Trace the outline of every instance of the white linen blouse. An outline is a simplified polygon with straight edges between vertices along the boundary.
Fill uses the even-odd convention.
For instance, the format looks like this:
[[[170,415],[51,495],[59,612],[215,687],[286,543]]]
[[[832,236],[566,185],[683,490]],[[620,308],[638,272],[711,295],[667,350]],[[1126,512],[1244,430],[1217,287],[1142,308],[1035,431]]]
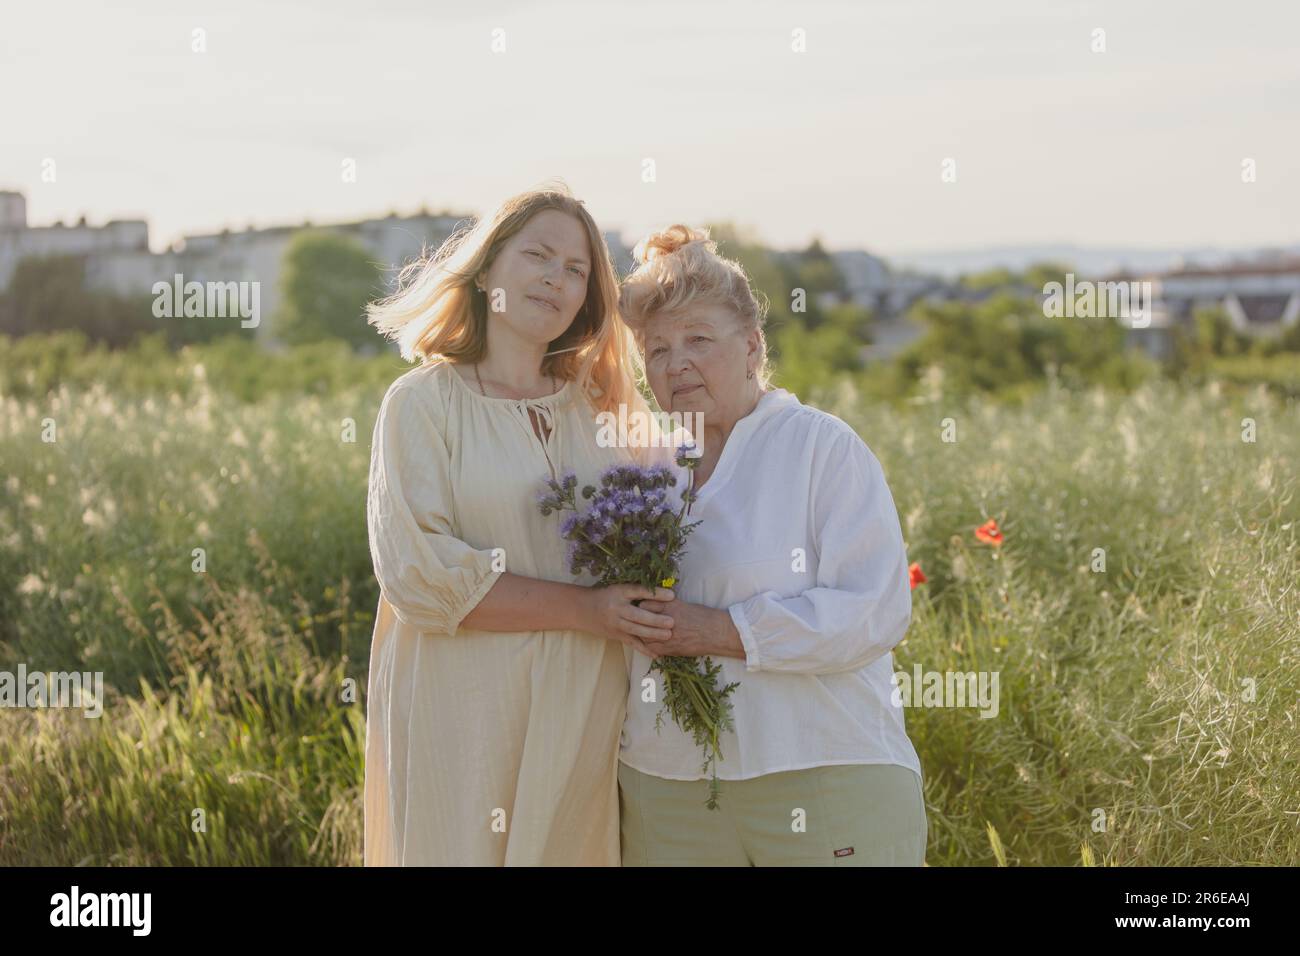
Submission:
[[[907,557],[896,509],[879,461],[853,429],[837,417],[802,403],[786,389],[765,392],[751,413],[737,422],[687,518],[700,523],[688,538],[675,591],[678,599],[728,611],[744,644],[746,659],[716,657],[723,683],[740,682],[732,697],[735,729],[721,735],[717,776],[728,781],[823,765],[884,763],[905,766],[921,776],[920,760],[905,730],[903,710],[892,704],[893,649],[906,634],[912,609]],[[646,656],[627,647],[631,682],[618,759],[630,767],[663,779],[704,779],[702,750],[665,715],[657,733],[654,719],[661,706],[662,684]],[[642,681],[648,676],[655,681],[652,701]],[[678,471],[678,490],[685,488],[688,472]]]

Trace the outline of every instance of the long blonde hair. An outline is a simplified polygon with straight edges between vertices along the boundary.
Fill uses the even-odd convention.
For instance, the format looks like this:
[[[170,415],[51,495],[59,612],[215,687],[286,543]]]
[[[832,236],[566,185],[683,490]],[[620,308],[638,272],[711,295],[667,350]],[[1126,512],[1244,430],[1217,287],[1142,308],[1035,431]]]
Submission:
[[[482,361],[487,351],[488,295],[475,287],[475,278],[490,267],[506,242],[521,230],[535,213],[552,208],[576,217],[587,233],[593,259],[586,299],[570,327],[550,344],[540,370],[564,381],[575,380],[595,410],[617,413],[621,404],[634,411],[648,408],[635,383],[644,374],[641,357],[624,325],[617,320],[618,282],[605,240],[586,207],[560,182],[512,196],[488,214],[450,236],[433,255],[422,256],[400,270],[395,293],[366,306],[368,321],[383,335],[397,342],[405,359],[430,364],[440,359],[457,363]]]

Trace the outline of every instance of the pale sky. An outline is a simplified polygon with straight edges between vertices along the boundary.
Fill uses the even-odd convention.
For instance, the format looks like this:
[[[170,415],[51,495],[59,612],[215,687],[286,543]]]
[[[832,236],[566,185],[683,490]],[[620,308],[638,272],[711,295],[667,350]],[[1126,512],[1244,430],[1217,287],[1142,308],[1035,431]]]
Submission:
[[[1300,242],[1300,5],[1291,1],[1043,0],[827,2],[443,2],[424,0],[193,3],[185,0],[43,3],[6,0],[0,23],[0,188],[26,192],[30,223],[146,217],[155,250],[185,233],[413,213],[422,205],[475,213],[550,176],[564,178],[602,224],[633,242],[647,227],[732,219],[779,248],[802,245],[815,235],[834,248],[866,248],[882,253],[1044,242],[1138,245],[1262,245]],[[356,160],[357,182],[341,182],[344,158]],[[190,51],[195,28],[206,30],[207,52]],[[941,182],[941,163],[955,159],[957,182]],[[1257,182],[1241,182],[1245,158],[1256,162]],[[806,30],[806,53],[791,50],[795,29]],[[1106,52],[1091,52],[1095,28],[1104,29]],[[642,182],[644,159],[654,160],[657,182]],[[493,29],[504,30],[505,52],[492,52]],[[55,183],[41,181],[45,160],[54,159]]]

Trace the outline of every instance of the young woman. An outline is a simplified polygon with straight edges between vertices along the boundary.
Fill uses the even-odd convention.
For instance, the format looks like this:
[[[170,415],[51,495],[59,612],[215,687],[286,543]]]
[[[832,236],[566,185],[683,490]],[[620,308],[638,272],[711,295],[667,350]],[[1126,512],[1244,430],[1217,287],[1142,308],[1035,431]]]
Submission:
[[[641,265],[624,283],[619,308],[644,353],[649,383],[663,411],[702,414],[703,433],[689,516],[699,522],[682,562],[676,601],[640,605],[673,616],[672,635],[645,638],[657,655],[713,656],[722,667],[720,683],[740,682],[733,696],[734,728],[720,739],[720,810],[707,810],[699,747],[673,723],[655,728],[657,704],[644,702],[638,686],[651,661],[635,648],[621,769],[623,865],[922,865],[927,835],[920,762],[904,728],[903,711],[892,704],[892,649],[903,637],[912,617],[908,564],[897,513],[880,464],[862,439],[839,418],[803,404],[791,392],[769,386],[762,313],[741,266],[720,256],[706,233],[678,225],[647,238],[635,251]]]
[[[516,196],[446,243],[433,259],[404,269],[397,293],[370,307],[370,322],[400,343],[404,357],[423,363],[394,382],[383,400],[375,427],[367,511],[370,546],[381,593],[372,642],[367,707],[364,845],[365,865],[619,865],[617,754],[628,686],[624,645],[651,654],[642,640],[670,632],[671,616],[635,607],[637,598],[673,599],[672,591],[626,586],[589,588],[569,574],[557,516],[542,517],[535,503],[544,478],[574,474],[580,484],[595,483],[605,467],[642,459],[637,450],[598,443],[597,412],[647,409],[634,384],[635,353],[616,316],[617,282],[602,235],[584,206],[564,190],[538,190]]]

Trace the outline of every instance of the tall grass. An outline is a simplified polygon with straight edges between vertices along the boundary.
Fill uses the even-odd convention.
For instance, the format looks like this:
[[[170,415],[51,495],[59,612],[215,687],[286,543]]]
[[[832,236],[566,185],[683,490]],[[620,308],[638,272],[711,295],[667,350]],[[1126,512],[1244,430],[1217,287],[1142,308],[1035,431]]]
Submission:
[[[914,592],[914,625],[895,653],[898,669],[999,672],[999,714],[984,720],[974,708],[908,708],[905,721],[925,767],[930,865],[1300,863],[1300,754],[1296,689],[1300,671],[1300,500],[1300,410],[1294,400],[1261,390],[1188,389],[1156,381],[1125,396],[1051,388],[1018,405],[944,398],[941,389],[906,406],[873,405],[849,387],[804,397],[852,423],[883,462],[910,551],[930,579]],[[0,864],[354,864],[360,862],[365,680],[375,589],[367,548],[363,509],[371,427],[383,388],[366,379],[319,396],[272,392],[252,401],[215,387],[182,358],[187,387],[172,394],[95,386],[7,396],[0,408],[0,669],[105,671],[107,706],[98,720],[74,710],[0,709]],[[999,549],[976,542],[971,531],[992,516],[1006,535]],[[1242,442],[1242,418],[1254,419],[1258,440]],[[44,419],[54,419],[57,442],[40,441]],[[206,549],[206,572],[193,571],[193,548]],[[1105,572],[1093,571],[1095,548],[1104,549]],[[956,428],[956,441],[942,441],[945,418]],[[347,418],[355,422],[355,442],[344,441]]]
[[[910,708],[905,717],[927,775],[931,864],[995,863],[998,846],[985,830],[995,829],[1009,862],[1197,865],[1300,863],[1300,549],[1300,409],[1260,388],[1231,398],[1216,386],[1194,391],[1158,383],[1121,400],[1098,391],[1078,396],[1050,389],[1037,401],[1016,409],[978,402],[953,406],[937,394],[900,416],[862,407],[853,395],[823,395],[822,401],[856,427],[882,460],[902,518],[910,555],[930,579],[914,592],[914,623],[895,655],[900,670],[999,671],[1002,710],[991,720],[960,709]],[[1006,536],[998,549],[977,542],[971,530],[991,516]],[[952,418],[957,441],[940,440],[944,419]],[[1255,421],[1255,442],[1242,441],[1244,418]],[[1094,571],[1096,548],[1104,549],[1105,572]]]
[[[195,629],[184,628],[160,594],[145,617],[124,606],[123,626],[132,632],[148,631],[165,653],[172,677],[159,689],[146,682],[113,695],[103,716],[89,719],[78,710],[49,708],[0,712],[5,731],[0,743],[0,862],[51,865],[233,865],[352,864],[360,862],[362,825],[361,790],[365,729],[358,679],[345,655],[321,655],[294,621],[294,610],[282,611],[253,591],[226,593],[210,582],[207,603],[218,610]]]

